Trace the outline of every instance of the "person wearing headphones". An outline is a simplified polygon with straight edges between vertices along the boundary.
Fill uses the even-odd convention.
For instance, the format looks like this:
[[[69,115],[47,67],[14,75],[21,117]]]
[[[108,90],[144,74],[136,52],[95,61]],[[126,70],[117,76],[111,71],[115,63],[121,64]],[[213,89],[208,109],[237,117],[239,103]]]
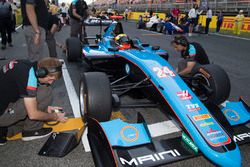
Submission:
[[[52,128],[42,128],[44,121],[53,121],[66,122],[67,118],[63,112],[53,112],[53,111],[63,109],[60,107],[50,106],[52,99],[52,90],[50,85],[54,83],[57,80],[61,78],[62,72],[62,64],[57,58],[44,58],[37,62],[32,62],[28,60],[14,60],[3,66],[0,70],[0,118],[0,145],[7,143],[6,136],[10,137],[22,131],[22,140],[25,141],[33,140],[47,136],[52,133]]]
[[[124,50],[132,48],[131,47],[130,41],[127,35],[125,34],[121,34],[117,35],[114,39],[116,43],[118,46],[119,50]]]
[[[187,40],[186,37],[182,36],[176,36],[172,42],[171,43],[175,50],[181,52],[181,56],[182,58],[178,63],[177,71],[179,75],[184,76],[190,76],[190,75],[193,71],[195,69],[200,65],[210,64],[208,63],[210,63],[207,55],[205,51],[201,45],[199,43],[193,42],[192,43]]]

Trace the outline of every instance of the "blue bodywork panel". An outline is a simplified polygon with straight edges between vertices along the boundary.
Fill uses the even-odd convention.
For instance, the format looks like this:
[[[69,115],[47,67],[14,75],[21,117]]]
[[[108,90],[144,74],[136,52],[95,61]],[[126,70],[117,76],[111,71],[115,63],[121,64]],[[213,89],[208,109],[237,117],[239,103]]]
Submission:
[[[233,126],[246,123],[250,120],[250,111],[246,108],[242,102],[226,102],[226,106],[223,108],[221,110],[231,125]]]
[[[233,140],[215,119],[204,105],[175,71],[171,65],[164,59],[156,54],[159,52],[166,52],[162,50],[153,51],[151,47],[149,46],[139,50],[138,49],[122,50],[116,51],[115,53],[109,52],[107,48],[111,47],[109,42],[107,42],[113,38],[112,32],[116,25],[115,21],[108,29],[104,35],[102,40],[99,44],[99,49],[89,49],[87,45],[83,50],[84,55],[94,56],[90,53],[96,50],[109,55],[122,58],[141,69],[161,95],[162,97],[171,108],[181,124],[185,128],[189,135],[204,155],[212,161],[220,166],[231,166],[236,167],[241,166],[241,155],[238,147]],[[115,144],[119,143],[119,136],[120,130],[117,130],[117,140],[114,136],[109,139]],[[227,149],[226,145],[233,145],[233,149]],[[107,128],[106,132],[110,133]],[[123,145],[130,144],[127,143]]]
[[[131,124],[124,122],[123,121],[119,119],[115,119],[107,122],[104,122],[100,123],[106,134],[111,145],[111,146],[115,146],[128,147],[135,146],[143,144],[146,144],[151,142],[151,139],[144,127],[143,123]]]

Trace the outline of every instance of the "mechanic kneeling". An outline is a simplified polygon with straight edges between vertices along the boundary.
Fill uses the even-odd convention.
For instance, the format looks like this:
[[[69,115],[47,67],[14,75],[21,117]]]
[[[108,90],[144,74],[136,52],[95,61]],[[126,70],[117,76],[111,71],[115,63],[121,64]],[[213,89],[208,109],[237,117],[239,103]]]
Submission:
[[[189,76],[201,65],[209,64],[210,63],[207,55],[205,51],[202,46],[198,43],[194,42],[190,43],[184,36],[176,36],[172,42],[171,43],[173,47],[174,47],[176,51],[180,51],[181,52],[181,56],[183,59],[178,62],[178,66],[176,71],[177,71],[179,75],[188,77]]]
[[[63,109],[61,107],[49,106],[52,101],[52,93],[51,84],[62,76],[62,64],[57,58],[45,58],[37,62],[31,62],[28,60],[14,60],[3,66],[0,70],[0,140],[0,145],[6,144],[6,136],[10,137],[22,131],[22,140],[27,141],[40,138],[47,136],[52,132],[52,128],[42,128],[44,121],[53,121],[66,122],[67,118],[64,113],[53,113],[53,110]]]

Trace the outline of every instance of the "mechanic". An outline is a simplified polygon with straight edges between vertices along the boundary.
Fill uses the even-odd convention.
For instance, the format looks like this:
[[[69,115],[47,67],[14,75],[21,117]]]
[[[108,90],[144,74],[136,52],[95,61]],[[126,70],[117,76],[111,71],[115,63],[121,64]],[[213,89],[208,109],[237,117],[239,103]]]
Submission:
[[[86,36],[85,27],[83,24],[83,22],[88,16],[88,7],[85,1],[83,0],[73,0],[73,1],[70,6],[69,11],[71,30],[70,36],[73,37],[79,37],[81,41],[82,39],[82,29],[84,29],[84,37]]]
[[[43,0],[21,0],[21,7],[23,22],[23,28],[28,50],[28,54],[29,60],[34,61],[32,62],[37,61],[43,58],[44,56],[43,51],[45,40],[45,33],[48,27],[48,21],[49,17],[46,2]]]
[[[28,60],[14,60],[3,66],[0,72],[0,111],[0,145],[6,144],[6,136],[10,137],[22,131],[22,141],[28,141],[44,137],[52,133],[52,128],[42,128],[44,121],[53,121],[66,122],[67,118],[64,113],[60,112],[57,113],[52,111],[63,109],[60,107],[50,106],[52,99],[52,93],[51,84],[60,78],[62,74],[61,67],[62,69],[62,64],[57,58],[44,58],[37,62],[32,62]]]
[[[56,43],[55,36],[54,38],[55,33],[60,31],[62,27],[62,24],[60,19],[55,15],[49,14],[49,16],[48,31],[46,33],[46,41],[48,48],[50,57],[57,57],[56,45],[58,45],[61,49],[63,45]]]
[[[118,46],[119,50],[124,50],[132,48],[131,47],[130,40],[126,34],[120,34],[118,35],[114,38],[116,43]]]
[[[184,76],[190,76],[195,69],[201,65],[209,64],[210,63],[207,55],[205,51],[202,46],[198,43],[194,42],[190,43],[184,36],[176,36],[172,42],[171,43],[173,47],[174,47],[176,51],[180,51],[181,52],[181,56],[183,59],[178,62],[178,66],[176,71],[177,71],[179,75]]]

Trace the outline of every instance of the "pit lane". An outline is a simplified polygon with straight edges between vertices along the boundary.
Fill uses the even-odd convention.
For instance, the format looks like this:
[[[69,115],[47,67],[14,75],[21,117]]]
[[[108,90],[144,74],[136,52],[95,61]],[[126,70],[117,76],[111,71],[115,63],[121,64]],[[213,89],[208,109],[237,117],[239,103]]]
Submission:
[[[189,38],[189,40],[201,43],[207,52],[211,61],[223,67],[229,75],[231,82],[231,92],[229,100],[238,100],[238,96],[243,96],[250,104],[250,69],[249,65],[250,59],[249,55],[250,47],[250,41],[212,35],[197,35]],[[42,140],[30,141],[31,142],[13,141],[9,142],[5,145],[0,147],[1,156],[0,157],[0,166],[54,166],[82,166],[89,167],[94,166],[91,154],[85,152],[82,143],[81,143],[69,154],[63,158],[51,158],[38,156],[37,154],[46,139],[40,139]],[[123,26],[124,32],[132,38],[140,38],[143,42],[161,46],[161,48],[166,49],[170,54],[169,62],[175,67],[180,56],[171,46],[170,43],[173,38],[174,37],[161,34],[136,29],[135,22],[126,22]],[[14,48],[8,48],[4,51],[0,50],[0,57],[4,57],[8,60],[26,58],[27,53],[27,49],[23,34],[22,29],[18,29],[19,33],[13,35]],[[69,117],[75,117],[71,106],[72,103],[69,99],[69,95],[66,88],[63,78],[54,85],[54,99],[53,103],[56,105],[61,105]],[[131,109],[127,110],[123,109],[122,112],[125,117],[132,122],[136,120],[136,112],[142,112],[146,120],[149,124],[166,120],[166,117],[157,109]],[[58,53],[59,57],[65,60],[66,64],[65,68],[68,72],[76,92],[78,94],[79,86],[79,81],[81,77],[81,73],[86,70],[86,65],[80,62],[76,63],[66,63],[65,55],[59,48]],[[195,158],[163,166],[215,166],[202,156]],[[249,166],[250,162],[249,158],[250,154],[248,150],[250,149],[250,145],[240,146],[242,157],[243,166]],[[63,27],[62,31],[56,34],[56,39],[62,44],[69,35],[69,27],[67,26]],[[95,27],[87,27],[87,33],[92,36],[99,32],[99,29]],[[3,65],[7,60],[1,60],[0,65]],[[124,98],[128,101],[132,99],[129,98]],[[74,107],[78,104],[73,103]],[[73,101],[77,101],[77,99],[73,99]],[[47,48],[45,48],[47,54]]]

